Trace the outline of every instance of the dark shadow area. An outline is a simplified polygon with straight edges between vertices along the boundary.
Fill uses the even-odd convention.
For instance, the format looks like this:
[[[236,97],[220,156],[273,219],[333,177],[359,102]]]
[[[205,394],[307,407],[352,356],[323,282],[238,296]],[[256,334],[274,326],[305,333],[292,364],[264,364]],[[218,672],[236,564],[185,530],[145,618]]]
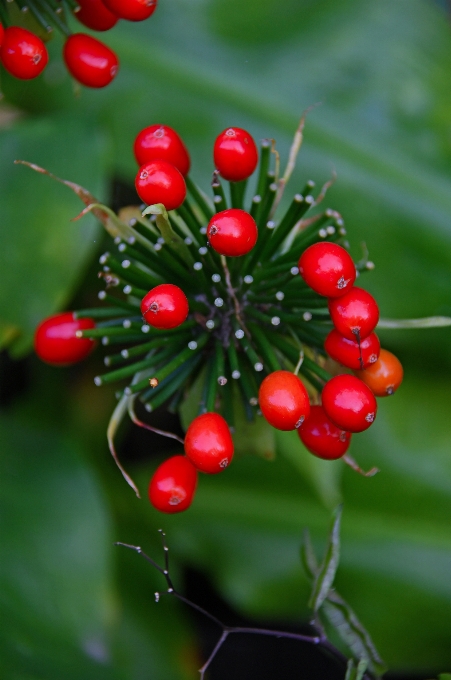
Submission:
[[[254,634],[231,634],[220,650],[212,663],[206,676],[207,680],[288,680],[344,680],[345,670],[337,660],[329,658],[325,652],[309,644],[299,641]],[[184,571],[184,595],[193,602],[203,608],[229,626],[242,626],[264,628],[284,631],[306,635],[312,635],[312,629],[307,623],[297,626],[281,621],[257,621],[244,617],[234,610],[223,600],[207,578],[200,571],[190,568]],[[192,619],[199,638],[203,663],[208,658],[220,636],[220,629],[200,613],[188,607],[187,615]],[[437,677],[437,671],[423,674],[386,673],[383,680],[424,680]]]

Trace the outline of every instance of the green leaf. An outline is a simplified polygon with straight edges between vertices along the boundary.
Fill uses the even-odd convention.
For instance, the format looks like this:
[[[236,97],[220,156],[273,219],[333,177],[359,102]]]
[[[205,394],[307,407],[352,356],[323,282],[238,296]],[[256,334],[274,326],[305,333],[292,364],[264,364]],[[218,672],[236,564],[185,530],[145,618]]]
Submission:
[[[87,421],[105,418],[89,393],[94,387],[77,385],[63,373],[47,366],[35,366],[33,391],[18,405],[0,413],[0,437],[2,444],[0,463],[0,538],[2,549],[0,564],[0,608],[7,625],[0,626],[0,676],[12,680],[80,680],[140,680],[149,677],[183,680],[194,677],[196,668],[195,649],[182,611],[171,597],[156,605],[153,592],[165,587],[164,579],[141,558],[113,546],[114,540],[146,536],[146,527],[129,520],[135,508],[127,502],[133,497],[117,470],[112,465],[112,483],[104,484],[111,474],[107,470],[103,483],[87,459],[90,454],[94,459],[99,447],[85,432],[93,425]],[[150,549],[162,560],[161,544],[156,533]],[[78,405],[75,395],[81,387],[87,402]],[[111,510],[109,494],[113,495],[115,518]],[[177,577],[177,565],[173,564],[173,572]]]
[[[353,611],[350,607],[337,592],[332,590],[328,594],[327,599],[323,602],[323,610],[330,623],[356,658],[364,660],[377,675],[381,675],[386,671],[386,667],[377,650],[369,634],[358,619]]]
[[[355,666],[354,661],[353,659],[349,659],[347,665],[345,680],[355,680],[356,676],[356,670]]]
[[[311,485],[326,508],[331,509],[335,508],[342,499],[340,484],[343,470],[343,461],[325,461],[311,454],[303,445],[299,438],[297,432],[289,432],[275,431],[275,435],[278,453],[291,462],[298,472]]]
[[[24,159],[41,164],[57,174],[68,176],[74,181],[83,181],[96,193],[103,195],[102,177],[106,162],[106,147],[104,134],[69,115],[30,121],[19,120],[12,128],[0,133],[0,192],[2,196],[0,219],[2,226],[2,244],[0,250],[0,266],[2,273],[2,284],[0,292],[0,326],[3,331],[3,344],[14,342],[14,351],[18,356],[28,350],[36,326],[40,320],[67,305],[83,273],[87,260],[95,250],[98,230],[91,217],[75,224],[69,221],[81,211],[78,199],[63,188],[23,167],[14,164],[15,160]],[[15,328],[13,338],[10,328]]]
[[[0,539],[3,549],[0,571],[1,608],[8,626],[3,626],[0,635],[1,663],[4,677],[19,677],[21,672],[27,677],[66,678],[117,678],[112,665],[111,626],[116,605],[111,565],[112,535],[110,521],[94,478],[83,464],[79,445],[70,438],[36,426],[10,412],[0,419],[0,434],[2,442],[0,508],[3,521],[0,528]]]
[[[303,540],[301,546],[301,560],[304,567],[305,572],[309,579],[313,581],[316,577],[319,567],[314,551],[310,536],[310,533],[308,529],[304,529]]]
[[[311,596],[309,602],[309,607],[315,612],[317,612],[325,600],[334,581],[339,562],[340,550],[340,525],[342,510],[342,505],[339,505],[336,511],[329,537],[327,549],[325,557],[316,575]]]
[[[367,663],[363,658],[359,661],[357,666],[355,666],[354,661],[350,659],[347,665],[347,670],[345,680],[361,680],[367,668]]]

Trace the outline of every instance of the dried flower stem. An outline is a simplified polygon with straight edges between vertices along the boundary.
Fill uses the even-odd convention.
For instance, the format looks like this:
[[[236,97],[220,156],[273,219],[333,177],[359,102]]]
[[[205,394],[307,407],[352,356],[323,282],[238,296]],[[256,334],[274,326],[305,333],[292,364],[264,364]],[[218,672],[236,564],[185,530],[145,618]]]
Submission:
[[[172,595],[213,622],[221,628],[221,634],[208,658],[199,670],[200,680],[204,680],[206,672],[230,634],[254,634],[296,640],[317,646],[346,669],[348,661],[347,657],[327,639],[323,630],[314,619],[312,625],[319,634],[315,635],[306,635],[284,631],[252,627],[232,626],[225,625],[222,621],[200,606],[185,597],[175,589],[169,571],[169,550],[165,540],[165,533],[159,529],[162,540],[165,564],[164,568],[159,565],[143,551],[141,547],[121,542],[114,543],[135,551],[145,559],[164,576],[168,587],[166,593]],[[362,680],[375,680],[375,676],[368,671],[362,676]],[[157,592],[154,597],[158,603],[161,593]]]

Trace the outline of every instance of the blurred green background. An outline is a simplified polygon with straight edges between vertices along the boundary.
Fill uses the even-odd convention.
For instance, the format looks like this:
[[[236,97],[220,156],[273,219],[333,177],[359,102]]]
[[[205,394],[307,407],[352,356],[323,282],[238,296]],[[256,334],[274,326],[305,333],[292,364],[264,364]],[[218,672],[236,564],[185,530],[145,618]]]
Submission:
[[[207,189],[212,170],[211,148],[216,135],[229,124],[245,127],[256,139],[273,136],[284,159],[302,110],[320,102],[308,116],[304,143],[291,187],[296,192],[309,177],[322,184],[336,171],[339,176],[326,201],[344,216],[353,253],[358,260],[364,240],[377,267],[363,283],[378,299],[383,317],[451,316],[451,35],[447,10],[431,0],[258,0],[163,0],[148,22],[119,25],[101,38],[117,51],[122,65],[116,81],[103,91],[75,91],[60,59],[62,43],[58,37],[50,43],[51,64],[36,82],[15,81],[2,72],[3,101],[0,107],[0,336],[2,343],[0,487],[0,676],[6,680],[179,679],[196,677],[200,649],[187,612],[167,597],[156,606],[152,593],[164,586],[158,574],[136,555],[112,546],[116,540],[139,544],[157,559],[161,552],[157,527],[167,530],[176,581],[188,566],[202,572],[233,609],[257,621],[297,624],[307,619],[308,584],[298,560],[302,529],[308,525],[319,550],[324,546],[332,508],[343,497],[342,557],[336,586],[365,624],[391,670],[424,676],[451,669],[451,330],[380,331],[381,342],[405,363],[405,383],[394,398],[381,401],[376,426],[354,438],[351,453],[364,467],[379,466],[382,472],[370,480],[358,476],[340,462],[322,462],[306,454],[295,435],[277,434],[275,461],[244,455],[223,476],[201,479],[193,509],[180,516],[164,517],[132,495],[106,450],[105,426],[115,402],[113,389],[93,387],[92,377],[102,370],[102,349],[81,366],[57,371],[29,355],[34,327],[44,317],[62,309],[94,304],[97,295],[96,260],[107,243],[91,217],[70,223],[82,206],[66,188],[13,163],[16,158],[31,161],[82,185],[106,202],[114,199],[113,187],[132,184],[136,170],[132,152],[133,139],[142,127],[159,121],[177,128],[191,150],[193,178]],[[158,462],[167,454],[160,439],[124,432],[120,453],[143,490]]]

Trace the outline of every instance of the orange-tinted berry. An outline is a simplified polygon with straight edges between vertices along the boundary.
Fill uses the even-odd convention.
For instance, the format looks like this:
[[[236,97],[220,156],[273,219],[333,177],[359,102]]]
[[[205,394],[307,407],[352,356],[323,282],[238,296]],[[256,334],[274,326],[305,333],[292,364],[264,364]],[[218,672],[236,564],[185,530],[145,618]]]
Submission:
[[[369,387],[375,396],[382,397],[392,395],[399,387],[403,379],[403,368],[401,363],[396,356],[387,350],[381,348],[379,357],[377,361],[361,371],[356,371],[356,375]]]

